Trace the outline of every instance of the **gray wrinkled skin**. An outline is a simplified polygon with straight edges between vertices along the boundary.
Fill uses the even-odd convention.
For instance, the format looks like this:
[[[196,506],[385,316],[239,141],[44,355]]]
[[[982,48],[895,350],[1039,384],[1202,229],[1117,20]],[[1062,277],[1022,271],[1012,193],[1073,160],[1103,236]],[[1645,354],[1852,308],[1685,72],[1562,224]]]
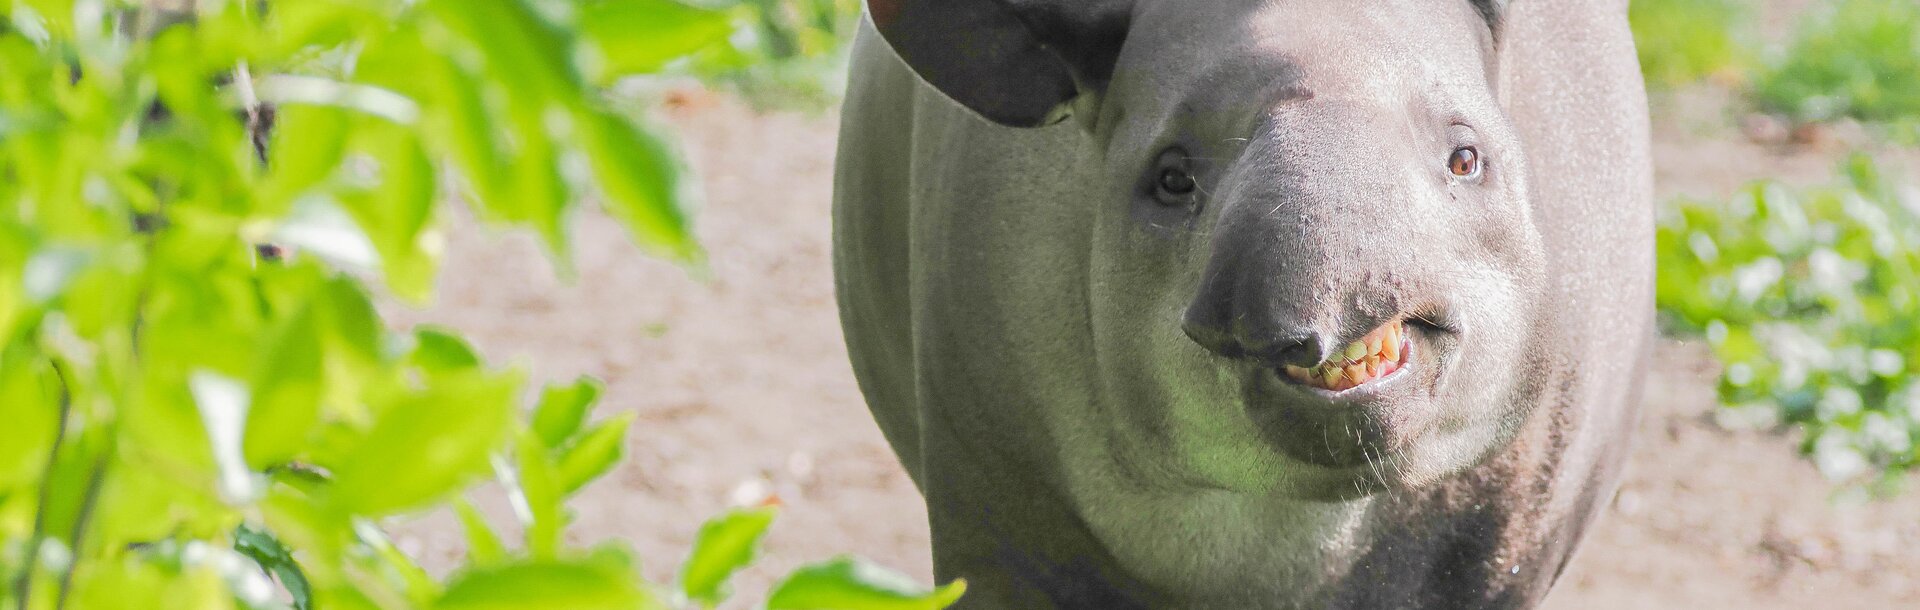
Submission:
[[[927,499],[938,579],[970,580],[961,608],[1505,608],[1537,605],[1616,484],[1649,347],[1652,315],[1652,209],[1644,95],[1621,1],[1515,0],[1494,34],[1468,1],[1228,0],[1213,3],[1137,1],[1109,83],[1072,101],[1070,119],[1038,129],[996,126],[921,81],[868,23],[856,44],[836,179],[835,256],[842,317],[855,369],[877,422]],[[1410,368],[1340,400],[1281,380],[1274,368],[1284,358],[1318,356],[1399,317],[1417,321]],[[1170,205],[1154,191],[1158,170],[1171,161],[1192,169],[1198,194]],[[1447,154],[1469,144],[1486,159],[1477,180],[1450,175]]]

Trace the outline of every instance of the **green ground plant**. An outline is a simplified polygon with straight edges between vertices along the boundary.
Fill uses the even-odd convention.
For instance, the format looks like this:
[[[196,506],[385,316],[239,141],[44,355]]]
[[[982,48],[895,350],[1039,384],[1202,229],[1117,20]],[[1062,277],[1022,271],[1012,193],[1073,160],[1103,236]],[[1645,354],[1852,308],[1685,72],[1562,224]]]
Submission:
[[[1672,88],[1696,83],[1711,77],[1734,81],[1744,75],[1751,61],[1750,53],[1735,34],[1745,25],[1748,14],[1747,4],[1731,0],[1635,0],[1629,4],[1629,19],[1643,73],[1650,88],[1659,89]]]
[[[1920,191],[1882,174],[1867,157],[1856,156],[1843,165],[1844,184],[1795,191],[1773,182],[1757,183],[1728,201],[1683,200],[1663,209],[1658,231],[1658,302],[1669,330],[1703,336],[1724,368],[1719,384],[1723,420],[1762,426],[1788,425],[1802,434],[1801,447],[1827,477],[1855,488],[1890,494],[1920,457],[1913,440],[1920,431]]]
[[[697,265],[675,159],[662,139],[619,111],[604,86],[655,70],[729,35],[728,15],[658,0],[476,0],[145,3],[95,0],[21,0],[0,6],[0,330],[0,608],[588,609],[710,607],[726,597],[728,577],[751,560],[774,509],[742,509],[708,521],[673,583],[643,582],[625,544],[568,545],[566,499],[619,462],[632,414],[589,417],[600,387],[591,378],[547,387],[523,410],[524,373],[487,365],[451,328],[392,330],[371,304],[369,281],[411,303],[429,300],[444,242],[437,221],[460,199],[490,223],[538,232],[558,269],[568,268],[567,218],[586,200],[595,201],[653,253]],[[770,591],[766,609],[940,609],[960,595],[959,582],[928,592],[861,561],[846,557],[799,569]],[[396,515],[450,508],[467,535],[463,560],[446,578],[431,575],[390,542],[380,525]],[[518,524],[501,528],[467,500],[480,484],[505,489]]]
[[[1920,4],[1911,0],[1838,0],[1806,21],[1793,42],[1756,74],[1752,93],[1761,109],[1784,114],[1800,121],[1824,121],[1847,117],[1870,121],[1894,123],[1920,121]]]

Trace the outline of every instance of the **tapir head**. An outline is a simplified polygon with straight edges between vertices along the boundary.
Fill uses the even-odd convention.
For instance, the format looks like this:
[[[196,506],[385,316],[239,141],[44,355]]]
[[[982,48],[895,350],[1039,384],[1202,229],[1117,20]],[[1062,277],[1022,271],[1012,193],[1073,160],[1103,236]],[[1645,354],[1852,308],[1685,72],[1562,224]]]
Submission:
[[[923,79],[984,119],[1005,126],[1081,130],[1098,184],[1086,274],[1088,319],[1104,392],[1116,415],[1105,438],[1138,473],[1164,473],[1203,485],[1312,498],[1335,498],[1427,483],[1478,463],[1514,436],[1552,346],[1535,344],[1545,255],[1531,217],[1526,159],[1500,98],[1502,2],[1491,0],[1009,0],[873,1],[872,17],[881,34]]]

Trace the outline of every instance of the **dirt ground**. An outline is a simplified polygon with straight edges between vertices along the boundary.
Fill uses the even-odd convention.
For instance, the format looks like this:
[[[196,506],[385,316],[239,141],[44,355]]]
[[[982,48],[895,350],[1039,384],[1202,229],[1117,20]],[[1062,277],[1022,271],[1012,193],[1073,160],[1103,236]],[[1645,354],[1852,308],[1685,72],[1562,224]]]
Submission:
[[[774,574],[842,552],[856,552],[926,582],[931,578],[924,508],[868,416],[848,366],[837,323],[829,264],[829,207],[835,122],[829,117],[755,113],[728,99],[702,94],[665,116],[700,174],[706,200],[697,229],[712,258],[705,280],[637,252],[612,223],[593,213],[576,218],[577,277],[558,280],[531,240],[516,234],[494,234],[457,219],[437,305],[426,311],[386,308],[398,323],[446,323],[464,330],[494,362],[520,363],[539,381],[594,374],[608,384],[600,412],[639,412],[626,463],[574,501],[576,542],[623,539],[638,547],[650,578],[669,579],[703,517],[734,503],[776,493],[787,506],[766,542],[764,561],[740,580],[734,607],[755,606]],[[1715,367],[1700,346],[1666,341],[1656,354],[1635,451],[1620,492],[1548,602],[1547,608],[1920,608],[1920,490],[1883,504],[1843,505],[1829,501],[1830,486],[1794,452],[1793,439],[1778,434],[1724,430],[1712,419]],[[1751,144],[1712,100],[1668,99],[1658,122],[1655,148],[1659,197],[1723,195],[1758,175],[1807,184],[1827,180],[1846,142],[1788,149]],[[446,566],[460,549],[458,531],[447,515],[429,515],[405,527],[399,543],[431,566]],[[502,524],[512,521],[503,498],[484,496],[481,505]],[[1920,155],[1903,150],[1886,156],[1920,178]]]

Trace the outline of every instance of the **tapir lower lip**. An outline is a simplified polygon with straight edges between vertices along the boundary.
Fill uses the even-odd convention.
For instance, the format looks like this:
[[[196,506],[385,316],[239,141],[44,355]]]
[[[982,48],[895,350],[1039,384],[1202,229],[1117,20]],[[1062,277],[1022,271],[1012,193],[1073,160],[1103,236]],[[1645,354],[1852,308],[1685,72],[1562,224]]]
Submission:
[[[1307,385],[1288,378],[1285,374],[1269,370],[1285,386],[1336,405],[1348,405],[1369,402],[1398,390],[1410,380],[1418,377],[1421,367],[1418,360],[1409,358],[1394,372],[1364,384],[1341,390],[1333,390]]]

